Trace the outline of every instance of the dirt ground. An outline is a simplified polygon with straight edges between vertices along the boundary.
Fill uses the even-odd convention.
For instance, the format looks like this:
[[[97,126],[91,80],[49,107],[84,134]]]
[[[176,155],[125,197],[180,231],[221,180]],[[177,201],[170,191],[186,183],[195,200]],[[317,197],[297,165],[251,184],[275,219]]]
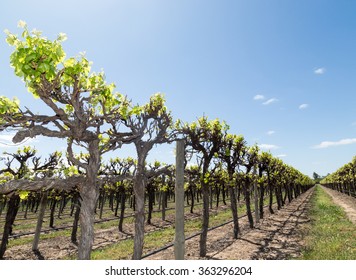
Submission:
[[[304,244],[303,241],[309,223],[308,212],[310,208],[310,198],[314,189],[311,189],[279,210],[275,209],[275,214],[270,215],[267,208],[265,211],[265,217],[256,225],[254,229],[250,229],[246,217],[240,218],[239,222],[241,231],[239,240],[233,239],[233,229],[231,223],[208,232],[207,255],[206,259],[214,259],[218,260],[229,259],[271,259],[275,260],[297,258],[300,254]],[[5,252],[5,259],[61,259],[69,255],[76,255],[77,247],[70,242],[70,237],[59,237],[40,241],[39,250],[43,255],[35,255],[31,249],[31,244],[11,247]],[[125,233],[119,233],[116,228],[102,230],[96,231],[94,249],[103,247],[133,236],[133,228],[126,225],[124,227]],[[351,220],[356,224],[356,199],[329,189],[324,188],[333,198],[336,203],[343,207]],[[199,236],[186,241],[186,248],[185,259],[200,259],[199,254]],[[148,259],[174,259],[174,254],[173,247],[171,247],[145,258]],[[155,226],[146,226],[146,231],[151,231],[161,227],[171,226],[173,221],[173,217],[167,217],[167,221],[163,222],[159,220],[153,222]],[[196,214],[189,218],[199,218]]]

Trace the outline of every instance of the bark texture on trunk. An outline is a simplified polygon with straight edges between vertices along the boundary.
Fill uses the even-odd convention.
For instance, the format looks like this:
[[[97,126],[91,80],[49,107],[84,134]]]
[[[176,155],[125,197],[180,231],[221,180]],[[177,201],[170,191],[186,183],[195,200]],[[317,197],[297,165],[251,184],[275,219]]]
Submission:
[[[78,250],[78,260],[90,260],[91,251],[94,239],[94,229],[95,213],[96,201],[98,198],[98,192],[96,189],[96,185],[91,185],[87,184],[85,188],[81,193],[81,204],[80,219],[81,231]]]
[[[145,214],[144,209],[145,181],[144,174],[138,174],[135,181],[134,186],[135,195],[136,199],[135,224],[134,248],[133,260],[137,260],[141,259],[143,250],[144,240],[144,232]]]
[[[145,162],[147,154],[146,152],[141,150],[137,149],[138,159],[136,174],[134,179],[134,183],[133,187],[135,196],[135,225],[134,248],[134,253],[132,259],[137,260],[141,259],[143,251],[144,238],[145,208],[145,189],[147,184],[147,180],[145,172]]]
[[[81,232],[78,249],[78,260],[90,260],[91,252],[94,240],[94,229],[95,211],[96,205],[99,195],[99,188],[96,181],[97,176],[100,165],[99,140],[94,140],[89,143],[89,158],[87,168],[86,180],[84,184],[79,188],[79,192],[81,201],[80,206],[81,204],[80,218]]]

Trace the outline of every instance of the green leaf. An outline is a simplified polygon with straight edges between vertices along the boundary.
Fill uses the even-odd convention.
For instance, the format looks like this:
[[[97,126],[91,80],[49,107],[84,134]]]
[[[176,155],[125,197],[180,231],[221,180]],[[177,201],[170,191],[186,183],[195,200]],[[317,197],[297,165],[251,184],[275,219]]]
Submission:
[[[36,54],[35,53],[31,53],[33,54],[28,55],[25,60],[25,63],[28,63],[32,61],[36,58]]]

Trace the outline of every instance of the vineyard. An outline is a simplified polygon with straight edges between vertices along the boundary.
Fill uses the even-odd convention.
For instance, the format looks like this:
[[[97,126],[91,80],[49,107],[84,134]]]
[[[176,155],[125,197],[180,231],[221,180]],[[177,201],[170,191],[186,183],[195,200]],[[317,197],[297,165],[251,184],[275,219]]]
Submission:
[[[91,64],[84,55],[67,58],[61,44],[67,37],[62,33],[53,42],[36,31],[29,31],[26,24],[22,22],[23,34],[19,37],[7,31],[7,41],[14,49],[10,59],[16,75],[24,81],[28,90],[50,110],[51,114],[37,114],[27,107],[21,107],[18,100],[0,96],[0,131],[15,131],[14,144],[38,136],[64,139],[68,142],[65,153],[56,151],[58,147],[53,147],[53,153],[43,158],[34,147],[26,146],[12,153],[4,151],[0,173],[0,259],[91,259],[95,258],[132,259],[152,258],[161,259],[173,258],[173,244],[187,245],[185,258],[223,258],[282,259],[300,256],[300,249],[293,231],[301,224],[308,223],[309,200],[315,189],[313,180],[268,152],[261,151],[257,145],[249,146],[244,137],[230,132],[228,124],[218,119],[210,120],[204,116],[191,123],[173,119],[172,113],[166,107],[163,95],[155,93],[145,105],[135,105],[125,96],[115,92],[115,85],[106,83],[104,73],[91,72]],[[356,157],[354,160],[322,180],[320,184],[356,199]],[[176,145],[176,164],[161,162],[147,163],[147,157],[151,150],[161,144]],[[111,157],[114,152],[124,148],[128,145],[135,146],[136,154],[128,158]],[[253,251],[251,244],[243,243],[247,238],[266,243],[263,251]],[[276,232],[266,238],[257,236],[271,228]],[[113,249],[111,256],[99,254]],[[245,255],[235,256],[238,251],[245,251]],[[231,250],[222,252],[222,248]]]

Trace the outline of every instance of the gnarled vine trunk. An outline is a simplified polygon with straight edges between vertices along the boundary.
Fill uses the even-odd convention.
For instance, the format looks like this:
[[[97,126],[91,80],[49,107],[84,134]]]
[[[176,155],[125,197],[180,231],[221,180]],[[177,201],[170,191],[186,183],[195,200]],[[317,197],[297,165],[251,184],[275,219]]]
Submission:
[[[96,181],[100,163],[99,140],[94,140],[89,143],[89,158],[86,173],[87,171],[85,183],[81,187],[80,185],[79,191],[81,202],[80,218],[81,232],[78,249],[78,259],[83,260],[89,260],[94,240],[94,226],[96,202],[97,202],[99,195],[99,188]]]

